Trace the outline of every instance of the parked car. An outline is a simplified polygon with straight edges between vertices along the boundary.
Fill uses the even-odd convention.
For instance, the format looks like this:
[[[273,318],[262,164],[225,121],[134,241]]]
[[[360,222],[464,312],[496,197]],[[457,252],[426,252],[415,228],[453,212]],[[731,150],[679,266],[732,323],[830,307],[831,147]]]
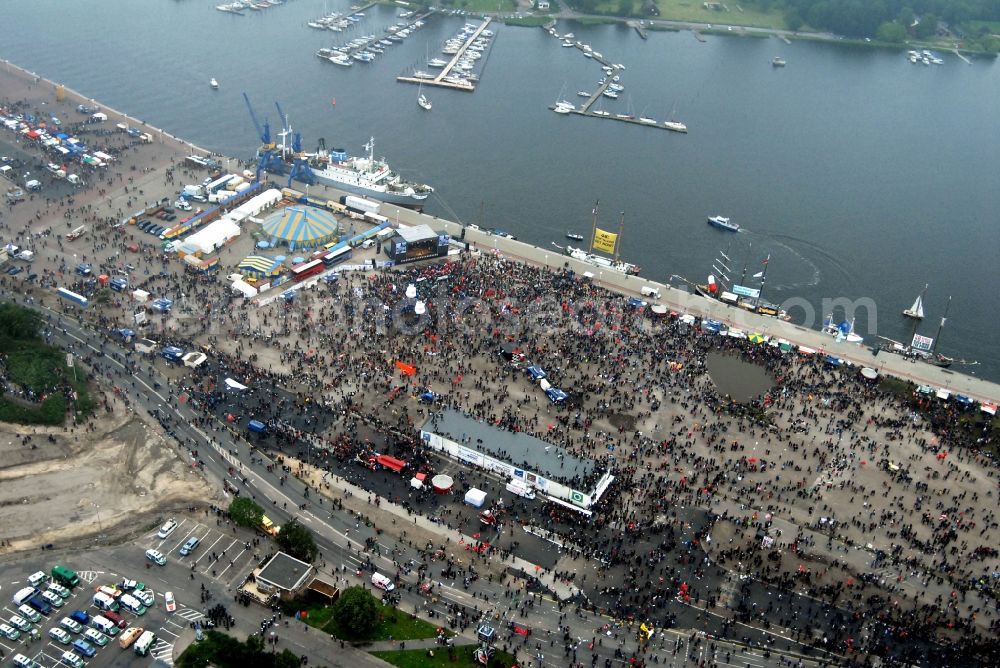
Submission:
[[[163,566],[166,564],[166,557],[162,553],[157,550],[153,549],[148,549],[145,554],[146,558],[150,561],[158,565]]]
[[[101,615],[110,621],[114,624],[120,629],[124,629],[128,626],[128,622],[119,614],[113,611],[102,611]]]
[[[179,554],[182,556],[188,556],[197,548],[200,543],[200,539],[192,535],[182,546],[179,550]]]
[[[11,641],[17,641],[20,637],[21,634],[19,630],[8,624],[4,623],[0,623],[0,634],[6,638]]]
[[[161,539],[165,539],[174,531],[178,524],[175,519],[171,518],[166,521],[160,528],[156,536]]]
[[[30,622],[29,622],[24,618],[18,615],[12,615],[10,618],[10,624],[17,628],[23,632],[29,632],[33,628]]]
[[[23,270],[21,267],[17,266],[12,266],[7,270],[7,274],[14,276],[22,272]]]
[[[84,631],[84,637],[89,641],[99,646],[104,646],[108,644],[109,640],[108,636],[94,628],[89,628]]]
[[[62,607],[64,604],[64,600],[57,594],[51,591],[45,590],[47,591],[41,592],[41,597],[47,602],[51,605],[56,608]]]
[[[69,617],[63,617],[60,621],[60,626],[68,631],[78,634],[82,632],[83,628],[81,624],[74,620]]]
[[[89,614],[81,610],[76,610],[68,616],[73,620],[85,626],[89,623],[90,619]]]
[[[60,596],[65,599],[70,597],[72,593],[69,589],[59,584],[54,582],[50,582],[48,586],[48,590],[52,591]]]
[[[171,613],[175,611],[177,606],[173,593],[171,591],[167,591],[164,595],[164,599],[166,611]]]
[[[61,628],[57,627],[52,627],[48,633],[51,638],[62,644],[70,644],[72,638],[68,632]]]
[[[155,597],[152,591],[147,589],[145,590],[136,590],[132,592],[132,596],[139,600],[145,607],[149,608],[153,606],[155,602]]]
[[[84,639],[77,638],[73,643],[74,650],[79,653],[88,658],[92,658],[96,653],[96,648]]]
[[[33,623],[40,623],[42,616],[35,609],[26,604],[23,604],[18,607],[18,613]]]

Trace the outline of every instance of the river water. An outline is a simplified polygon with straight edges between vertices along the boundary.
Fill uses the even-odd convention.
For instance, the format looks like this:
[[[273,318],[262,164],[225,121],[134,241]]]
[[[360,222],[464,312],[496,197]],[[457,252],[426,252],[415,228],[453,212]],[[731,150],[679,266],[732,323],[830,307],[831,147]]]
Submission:
[[[901,53],[833,44],[710,36],[700,43],[688,32],[650,33],[647,42],[625,27],[560,24],[613,62],[624,63],[625,94],[596,108],[686,122],[688,136],[603,120],[553,114],[547,107],[561,97],[577,102],[576,90],[593,90],[601,73],[597,64],[536,28],[498,27],[475,94],[424,88],[434,107],[429,114],[416,107],[417,87],[395,82],[395,77],[440,55],[441,43],[462,28],[464,17],[437,17],[372,64],[341,68],[315,58],[315,49],[381,30],[396,20],[392,7],[372,7],[352,32],[336,33],[311,30],[304,23],[325,11],[346,11],[348,1],[290,0],[285,5],[240,17],[215,11],[212,0],[77,0],[6,0],[0,30],[0,56],[209,149],[248,157],[259,143],[240,94],[246,90],[260,114],[277,124],[273,101],[278,100],[310,150],[319,138],[359,153],[370,135],[397,171],[437,188],[427,210],[444,217],[502,228],[538,245],[562,244],[569,229],[588,236],[595,199],[604,228],[614,230],[625,211],[624,258],[643,267],[643,275],[662,282],[675,274],[703,283],[719,250],[728,250],[736,273],[755,274],[770,255],[764,297],[791,307],[796,320],[816,328],[829,309],[823,299],[871,300],[874,311],[857,310],[856,329],[873,343],[875,334],[908,341],[912,325],[899,314],[929,282],[920,332],[933,337],[949,295],[954,296],[939,351],[982,364],[958,369],[1000,381],[1000,352],[992,326],[1000,308],[1000,246],[997,236],[1000,207],[1000,67],[989,59],[969,65],[946,53],[944,66],[912,66]],[[729,216],[747,231],[734,235],[710,229],[704,219],[714,213]],[[785,69],[770,66],[776,54],[788,60]],[[218,92],[208,88],[212,76],[221,82]]]

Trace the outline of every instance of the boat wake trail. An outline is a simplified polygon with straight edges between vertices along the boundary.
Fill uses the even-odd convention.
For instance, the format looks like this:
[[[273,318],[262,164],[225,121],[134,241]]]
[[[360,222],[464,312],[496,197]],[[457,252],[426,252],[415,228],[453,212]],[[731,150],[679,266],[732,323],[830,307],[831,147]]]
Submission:
[[[821,278],[821,271],[817,265],[790,246],[778,241],[776,245],[784,249],[807,265],[812,271],[812,276],[810,280],[786,285],[784,284],[773,286],[771,290],[778,291],[805,288],[811,288],[819,285]]]

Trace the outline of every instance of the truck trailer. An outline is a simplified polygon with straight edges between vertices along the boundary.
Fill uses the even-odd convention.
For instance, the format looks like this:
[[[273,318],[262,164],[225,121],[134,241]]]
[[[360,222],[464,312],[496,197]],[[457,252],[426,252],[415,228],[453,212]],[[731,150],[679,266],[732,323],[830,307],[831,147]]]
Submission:
[[[89,300],[83,296],[64,288],[58,288],[57,292],[60,297],[77,305],[86,309],[89,304]]]

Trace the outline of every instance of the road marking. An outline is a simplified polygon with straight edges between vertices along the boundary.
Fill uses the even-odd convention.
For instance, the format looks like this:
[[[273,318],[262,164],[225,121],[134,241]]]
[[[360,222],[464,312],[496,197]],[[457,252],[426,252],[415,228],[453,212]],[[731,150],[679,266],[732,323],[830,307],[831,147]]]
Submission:
[[[161,632],[166,633],[174,637],[175,638],[179,637],[179,634],[177,634],[161,626],[160,629]]]

